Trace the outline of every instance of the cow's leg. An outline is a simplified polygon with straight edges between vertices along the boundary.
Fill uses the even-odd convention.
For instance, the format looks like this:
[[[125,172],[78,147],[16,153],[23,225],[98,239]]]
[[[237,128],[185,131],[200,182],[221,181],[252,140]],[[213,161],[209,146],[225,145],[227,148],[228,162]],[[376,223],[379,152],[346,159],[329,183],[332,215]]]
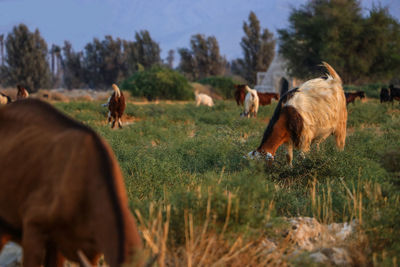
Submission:
[[[44,267],[62,267],[64,262],[64,258],[61,253],[57,250],[56,244],[48,242],[46,248],[46,254],[45,258]]]
[[[23,255],[23,267],[37,267],[42,266],[43,261],[45,256],[45,238],[43,233],[38,227],[33,224],[29,224],[24,226],[24,230],[22,239]]]
[[[122,128],[122,123],[121,118],[118,118],[118,124],[119,128]]]
[[[113,120],[111,126],[112,130],[114,128],[116,120],[116,118],[113,118]]]
[[[345,145],[346,133],[346,123],[341,123],[337,128],[335,132],[334,133],[336,144],[336,145],[339,150],[343,150]]]
[[[290,140],[287,144],[287,153],[286,157],[287,159],[287,163],[288,163],[290,167],[292,167],[293,153],[293,144]]]

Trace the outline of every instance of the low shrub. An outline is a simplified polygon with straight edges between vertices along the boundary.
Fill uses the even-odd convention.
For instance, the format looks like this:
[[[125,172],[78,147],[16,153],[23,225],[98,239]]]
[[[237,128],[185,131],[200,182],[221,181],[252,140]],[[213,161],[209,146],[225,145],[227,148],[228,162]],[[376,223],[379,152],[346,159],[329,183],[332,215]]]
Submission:
[[[154,66],[148,70],[140,71],[136,72],[134,75],[122,82],[121,89],[128,90],[135,97],[145,97],[150,101],[158,99],[179,100],[185,100],[194,99],[194,95],[188,80],[182,75],[177,72],[170,69],[158,66]]]

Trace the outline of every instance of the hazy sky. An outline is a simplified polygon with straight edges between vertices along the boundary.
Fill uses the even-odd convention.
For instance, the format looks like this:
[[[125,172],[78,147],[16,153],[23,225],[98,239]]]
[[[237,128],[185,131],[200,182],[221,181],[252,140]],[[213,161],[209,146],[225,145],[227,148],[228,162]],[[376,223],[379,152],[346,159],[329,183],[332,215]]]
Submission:
[[[102,39],[106,35],[110,35],[133,41],[135,31],[147,29],[155,41],[159,43],[162,50],[162,58],[165,58],[169,49],[175,49],[183,47],[189,47],[190,36],[198,33],[215,36],[220,44],[221,53],[232,59],[241,56],[240,40],[243,35],[242,27],[243,21],[247,19],[250,11],[254,11],[261,22],[262,27],[266,27],[276,35],[276,30],[287,26],[287,19],[292,7],[298,7],[307,0],[0,0],[0,34],[10,32],[12,27],[20,23],[26,24],[32,32],[37,27],[49,45],[54,44],[63,45],[64,40],[68,40],[72,43],[75,50],[80,50],[95,37]],[[390,8],[390,13],[400,21],[400,0],[363,0],[362,4],[365,13],[375,3],[379,3]]]

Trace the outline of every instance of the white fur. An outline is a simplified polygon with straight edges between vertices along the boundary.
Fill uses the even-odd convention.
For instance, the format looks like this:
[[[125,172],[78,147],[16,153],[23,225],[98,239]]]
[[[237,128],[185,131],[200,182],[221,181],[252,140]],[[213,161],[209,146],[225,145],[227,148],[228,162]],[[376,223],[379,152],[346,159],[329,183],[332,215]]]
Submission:
[[[263,159],[268,160],[266,161],[270,160],[274,160],[274,156],[270,153],[268,151],[264,158],[264,155],[259,152],[255,150],[256,151],[252,151],[247,154],[247,158],[254,160],[254,159],[259,160]]]
[[[116,84],[113,84],[112,87],[115,93],[115,95],[118,99],[121,95],[120,90]]]
[[[254,116],[252,117],[256,117],[258,111],[259,105],[259,100],[258,96],[257,91],[246,86],[246,90],[249,92],[246,95],[244,103],[245,109],[243,113],[242,112],[242,116],[249,117]]]
[[[328,75],[328,79],[319,78],[310,80],[301,85],[297,92],[284,106],[293,106],[301,116],[303,120],[303,129],[301,135],[300,143],[299,147],[301,151],[308,152],[312,140],[318,144],[332,134],[336,135],[336,141],[339,148],[343,149],[346,132],[347,113],[346,102],[341,80],[337,74],[328,64],[324,63],[331,75]]]
[[[102,104],[103,107],[107,107],[109,105],[111,98],[111,96],[110,96],[107,101],[107,103]]]
[[[205,94],[201,93],[202,94],[197,94],[197,92],[195,93],[196,97],[196,106],[199,106],[200,104],[205,105],[211,107],[214,105],[213,100],[211,97]]]
[[[7,97],[0,95],[0,104],[3,105],[7,104],[8,102],[8,101]]]

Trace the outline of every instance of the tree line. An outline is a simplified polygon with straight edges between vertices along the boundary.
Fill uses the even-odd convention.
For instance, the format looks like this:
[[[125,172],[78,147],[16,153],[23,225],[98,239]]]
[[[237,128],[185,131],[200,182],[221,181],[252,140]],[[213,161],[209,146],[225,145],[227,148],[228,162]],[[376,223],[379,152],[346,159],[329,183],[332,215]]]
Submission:
[[[274,57],[276,43],[279,44],[279,52],[287,61],[288,69],[293,76],[304,80],[315,74],[316,68],[323,60],[329,62],[341,75],[345,83],[355,83],[375,81],[386,81],[398,77],[400,70],[400,23],[390,15],[387,9],[380,6],[374,7],[364,16],[359,0],[324,0],[310,1],[298,8],[293,8],[289,17],[289,27],[279,30],[277,38],[266,28],[262,28],[258,19],[254,12],[250,12],[247,21],[243,22],[243,36],[241,40],[242,57],[229,61],[222,55],[217,39],[213,36],[198,34],[191,36],[188,48],[178,48],[179,62],[175,71],[181,72],[189,81],[196,81],[215,76],[240,75],[252,86],[256,83],[256,74],[260,71],[267,71]],[[169,51],[166,59],[161,59],[159,44],[153,40],[149,32],[144,30],[135,33],[133,40],[125,40],[106,35],[103,39],[95,38],[80,51],[74,50],[70,42],[66,41],[62,46],[53,45],[49,48],[37,29],[32,33],[25,24],[16,25],[7,36],[0,35],[0,84],[4,86],[14,86],[21,83],[32,91],[42,88],[62,87],[71,88],[107,88],[113,83],[125,80],[137,73],[158,66],[173,69],[176,54],[174,49]]]
[[[160,66],[172,69],[175,61],[175,50],[170,50],[166,59],[162,60],[160,54],[161,50],[159,44],[153,40],[149,32],[144,30],[135,33],[133,41],[106,36],[101,40],[95,37],[92,42],[87,43],[82,51],[74,50],[71,43],[66,40],[62,46],[52,45],[50,49],[37,28],[33,33],[23,23],[14,27],[7,37],[0,35],[0,49],[3,53],[2,45],[4,44],[6,53],[1,55],[3,62],[0,69],[0,83],[4,86],[14,86],[18,84],[22,84],[34,92],[39,88],[59,87],[74,88],[107,88],[113,83],[127,79],[139,71],[148,70],[153,66]],[[222,76],[232,73],[231,65],[221,53],[217,39],[213,36],[206,36],[202,34],[196,34],[191,37],[189,47],[176,49],[180,58],[177,70],[192,82],[212,76]],[[239,75],[246,69],[246,77],[254,76],[248,80],[254,83],[257,71],[266,71],[271,61],[257,65],[247,61],[260,57],[259,63],[264,58],[272,59],[276,43],[272,39],[272,34],[266,29],[260,34],[260,24],[255,14],[251,12],[249,17],[250,23],[244,22],[246,29],[253,28],[246,32],[242,42],[253,42],[253,48],[243,47],[246,55],[252,52],[252,56],[241,60],[242,65],[236,68]],[[266,40],[262,37],[266,32],[273,43],[266,50],[262,44]],[[262,49],[253,49],[259,45]],[[252,70],[246,67],[251,66]]]

